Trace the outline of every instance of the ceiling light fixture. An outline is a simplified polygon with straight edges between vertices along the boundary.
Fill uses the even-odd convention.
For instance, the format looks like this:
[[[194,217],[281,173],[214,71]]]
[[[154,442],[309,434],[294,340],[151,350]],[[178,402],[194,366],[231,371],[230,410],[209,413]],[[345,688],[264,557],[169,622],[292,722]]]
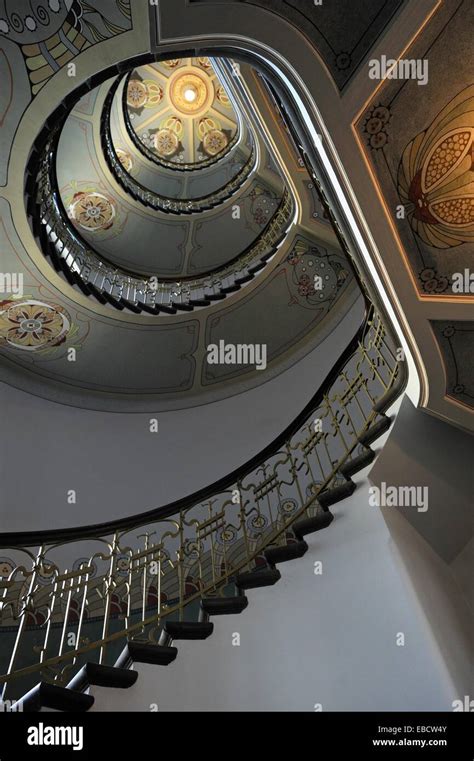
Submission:
[[[195,101],[197,97],[197,90],[193,87],[188,87],[184,92],[184,99],[189,103],[191,103]]]

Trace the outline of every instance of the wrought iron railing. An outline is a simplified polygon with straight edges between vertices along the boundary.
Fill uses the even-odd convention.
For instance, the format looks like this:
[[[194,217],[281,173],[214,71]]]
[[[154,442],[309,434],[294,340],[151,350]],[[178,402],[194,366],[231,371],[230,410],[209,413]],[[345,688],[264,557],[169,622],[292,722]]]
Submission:
[[[361,329],[317,394],[288,429],[262,453],[218,483],[186,499],[144,515],[101,526],[33,534],[1,535],[0,546],[13,568],[0,582],[0,637],[2,657],[0,682],[5,684],[3,699],[17,699],[41,679],[64,687],[87,661],[113,665],[129,639],[158,643],[165,621],[196,619],[202,597],[233,595],[236,574],[265,565],[264,550],[272,546],[283,546],[295,541],[292,526],[299,517],[315,515],[322,510],[322,496],[331,488],[348,482],[340,469],[367,450],[367,433],[383,418],[384,400],[395,398],[405,384],[405,366],[397,360],[397,347],[378,316],[371,309]]]
[[[37,178],[37,198],[30,203],[29,213],[34,229],[57,268],[63,270],[68,278],[103,302],[107,301],[120,308],[126,307],[135,312],[165,313],[174,314],[179,310],[187,311],[206,306],[238,290],[251,280],[273,256],[286,236],[293,221],[295,206],[291,193],[286,190],[276,211],[255,242],[230,262],[210,274],[175,281],[154,277],[140,277],[119,269],[101,258],[85,241],[69,220],[64,209],[57,184],[55,166],[57,141],[60,131],[58,127],[58,133],[52,136],[43,154]]]

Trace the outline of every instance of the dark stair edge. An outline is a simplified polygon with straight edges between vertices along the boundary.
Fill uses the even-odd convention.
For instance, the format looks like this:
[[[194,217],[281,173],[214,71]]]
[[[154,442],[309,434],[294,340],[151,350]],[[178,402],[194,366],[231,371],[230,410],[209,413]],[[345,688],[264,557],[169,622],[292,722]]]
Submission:
[[[238,614],[248,607],[248,598],[244,595],[241,595],[233,597],[212,597],[201,599],[201,607],[205,614],[210,615],[217,615]]]
[[[89,710],[94,703],[94,697],[72,689],[61,687],[44,682],[40,682],[20,699],[15,706],[16,711],[31,712],[36,712],[41,710],[41,708],[48,708],[59,711],[78,712],[84,712]]]
[[[369,427],[367,431],[360,435],[358,439],[360,443],[366,446],[370,446],[375,440],[388,431],[391,426],[392,422],[391,418],[387,416],[383,416],[380,420],[373,425]]]
[[[328,510],[314,516],[298,519],[293,525],[293,530],[296,536],[301,539],[305,536],[327,528],[330,526],[334,518],[331,512]]]
[[[404,385],[403,380],[397,380],[392,388],[381,397],[375,404],[373,408],[375,412],[382,414],[398,399],[401,394],[403,390]]]
[[[164,632],[173,640],[181,639],[182,640],[203,640],[208,638],[213,632],[214,627],[213,623],[206,621],[202,621],[196,622],[192,621],[167,621],[164,626]]]
[[[348,479],[359,471],[371,464],[374,460],[377,453],[368,447],[367,450],[361,454],[345,463],[339,470],[339,471],[344,477]]]
[[[133,686],[137,680],[139,673],[131,669],[105,665],[89,662],[83,666],[67,686],[68,689],[77,690],[83,692],[90,686],[98,686],[124,689]]]
[[[317,499],[322,508],[326,508],[352,495],[356,489],[356,485],[352,480],[347,480],[345,483],[322,492],[318,495]]]
[[[303,557],[308,550],[308,544],[303,540],[300,539],[296,541],[283,546],[270,547],[265,550],[264,555],[268,563],[272,565]]]
[[[265,569],[239,573],[235,578],[235,583],[238,588],[242,590],[249,589],[272,586],[280,580],[281,576],[280,571],[275,568],[265,568]]]
[[[170,647],[146,642],[142,642],[130,640],[115,663],[115,668],[129,669],[133,662],[167,666],[176,659],[178,652],[177,647]]]

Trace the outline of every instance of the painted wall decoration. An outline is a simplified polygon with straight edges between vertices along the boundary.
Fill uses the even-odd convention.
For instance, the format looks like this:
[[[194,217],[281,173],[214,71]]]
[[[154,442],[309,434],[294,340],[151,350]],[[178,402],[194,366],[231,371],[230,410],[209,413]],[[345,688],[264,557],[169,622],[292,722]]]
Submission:
[[[20,46],[29,77],[32,95],[35,95],[54,73],[71,61],[83,50],[92,45],[131,29],[131,15],[130,0],[95,1],[92,5],[85,0],[45,0],[41,3],[33,3],[26,0],[4,0],[0,4],[0,34],[11,40]]]
[[[286,261],[290,266],[289,280],[291,296],[291,303],[297,303],[311,307],[324,305],[328,306],[336,297],[340,288],[349,277],[349,270],[343,264],[339,255],[329,256],[326,251],[301,240],[297,242]]]
[[[113,224],[116,213],[115,203],[101,192],[84,192],[80,191],[74,195],[72,201],[68,207],[68,215],[79,227],[89,231],[108,230]]]
[[[378,89],[370,105],[361,115],[357,123],[358,133],[385,204],[387,214],[396,228],[408,264],[420,295],[432,297],[464,298],[473,295],[468,292],[460,292],[454,285],[459,274],[472,267],[474,236],[474,90],[471,58],[464,53],[471,46],[474,21],[474,5],[458,0],[441,4],[428,24],[404,54],[404,59],[428,62],[428,75],[423,86],[414,78],[386,79]]]
[[[59,346],[65,342],[70,332],[72,325],[70,316],[64,308],[56,304],[51,304],[31,299],[26,301],[6,301],[1,304],[0,319],[0,345],[5,344],[12,348],[28,351],[36,351]]]
[[[126,106],[130,123],[138,139],[159,158],[177,164],[198,165],[213,158],[223,156],[238,136],[238,119],[225,88],[218,80],[208,58],[198,57],[158,62],[135,69],[128,80],[126,94]]]
[[[399,197],[405,205],[411,226],[424,242],[437,248],[448,248],[474,241],[474,84],[461,92],[442,110],[427,130],[419,134],[407,145],[401,160],[398,176]]]
[[[446,376],[446,395],[451,397],[474,409],[474,322],[464,321],[432,321],[431,325],[444,361]]]
[[[81,52],[94,45],[131,29],[131,13],[130,0],[96,0],[92,3],[82,0],[0,0],[0,120],[2,149],[0,153],[0,185],[5,185],[12,141],[22,117],[31,101],[54,74],[75,60]]]
[[[345,256],[339,251],[326,246],[306,236],[298,235],[289,247],[289,252],[274,271],[257,290],[233,305],[226,305],[216,314],[209,316],[206,322],[205,344],[231,343],[235,345],[242,343],[255,345],[266,344],[268,361],[275,361],[305,337],[318,334],[321,341],[324,333],[324,320],[331,310],[343,309],[342,300],[346,295],[346,304],[352,304],[359,292]],[[255,372],[255,367],[250,364],[216,364],[204,363],[202,369],[201,382],[203,386]]]

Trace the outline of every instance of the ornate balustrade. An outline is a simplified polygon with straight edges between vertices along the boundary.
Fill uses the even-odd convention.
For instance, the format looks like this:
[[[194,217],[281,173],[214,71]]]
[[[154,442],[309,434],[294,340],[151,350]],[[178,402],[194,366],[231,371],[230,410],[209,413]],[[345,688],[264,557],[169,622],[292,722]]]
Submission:
[[[325,509],[323,496],[332,488],[348,483],[343,468],[369,449],[370,432],[384,420],[385,403],[400,394],[405,381],[405,365],[397,360],[397,347],[372,308],[363,326],[319,392],[289,428],[261,454],[217,484],[190,497],[137,518],[123,520],[105,526],[27,535],[4,535],[0,540],[3,555],[10,557],[11,569],[0,582],[1,681],[5,686],[3,699],[16,699],[40,680],[65,686],[84,663],[92,661],[112,666],[129,639],[157,643],[166,621],[196,619],[201,598],[234,595],[236,574],[266,566],[264,551],[272,546],[285,546],[295,541],[292,526],[298,518],[316,515]]]

